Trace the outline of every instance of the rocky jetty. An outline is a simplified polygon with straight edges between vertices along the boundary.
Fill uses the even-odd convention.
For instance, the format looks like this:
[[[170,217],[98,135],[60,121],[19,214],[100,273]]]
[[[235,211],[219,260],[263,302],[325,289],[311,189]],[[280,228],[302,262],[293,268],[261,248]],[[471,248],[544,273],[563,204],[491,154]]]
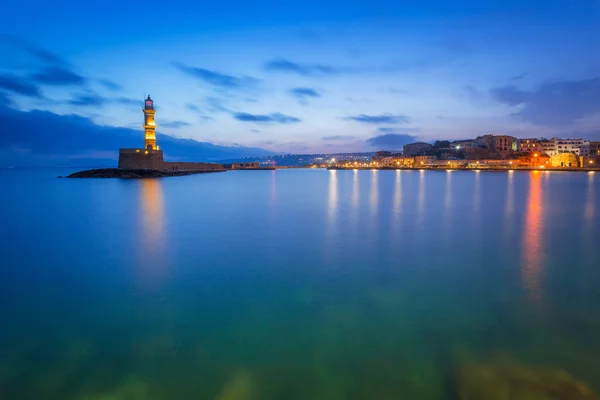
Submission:
[[[592,391],[591,388],[565,371],[527,366],[515,361],[501,360],[494,360],[483,362],[472,362],[459,366],[457,378],[458,399],[463,400],[600,400]]]
[[[67,176],[66,178],[116,178],[131,179],[154,178],[180,176],[203,173],[224,172],[224,170],[205,170],[183,171],[168,171],[144,169],[134,170],[129,170],[114,168],[106,168],[104,169],[94,169],[77,172]]]

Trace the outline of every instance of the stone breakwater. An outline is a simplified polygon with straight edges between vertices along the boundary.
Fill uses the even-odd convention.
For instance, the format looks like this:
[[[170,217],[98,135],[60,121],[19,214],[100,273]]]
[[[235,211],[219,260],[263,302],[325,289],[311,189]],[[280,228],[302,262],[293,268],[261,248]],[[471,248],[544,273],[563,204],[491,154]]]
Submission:
[[[204,173],[225,172],[225,170],[199,170],[185,171],[163,170],[150,170],[146,169],[132,170],[127,170],[115,168],[107,168],[103,169],[94,169],[77,172],[65,177],[68,178],[113,178],[132,179],[155,178],[178,176],[183,176],[187,175]]]

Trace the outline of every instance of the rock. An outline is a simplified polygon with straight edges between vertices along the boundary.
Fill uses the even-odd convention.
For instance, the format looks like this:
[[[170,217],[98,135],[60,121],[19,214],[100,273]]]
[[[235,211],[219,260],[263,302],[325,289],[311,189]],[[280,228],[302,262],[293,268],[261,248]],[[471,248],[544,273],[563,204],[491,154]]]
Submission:
[[[480,363],[470,363],[459,366],[457,377],[457,391],[459,400],[600,400],[588,386],[565,371],[530,367],[513,361],[492,361]]]
[[[115,168],[106,168],[102,169],[95,169],[82,171],[71,174],[66,178],[116,178],[129,179],[152,178],[189,175],[194,174],[218,172],[225,172],[225,170],[203,170],[181,171],[146,170],[127,170]]]
[[[232,380],[228,382],[226,386],[222,390],[217,397],[216,400],[258,400],[256,393],[256,387],[250,375],[247,371],[242,370],[235,375]]]

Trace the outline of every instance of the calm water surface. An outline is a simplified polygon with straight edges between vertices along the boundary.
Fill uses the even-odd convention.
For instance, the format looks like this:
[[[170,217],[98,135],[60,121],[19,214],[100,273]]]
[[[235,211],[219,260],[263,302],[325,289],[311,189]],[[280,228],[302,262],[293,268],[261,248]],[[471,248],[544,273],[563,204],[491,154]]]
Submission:
[[[46,170],[0,171],[0,398],[9,400],[310,399],[453,399],[455,368],[464,358],[506,357],[525,364],[565,369],[600,391],[600,174],[545,172],[326,171],[322,170],[241,171],[164,179],[130,180],[56,180],[70,171]]]

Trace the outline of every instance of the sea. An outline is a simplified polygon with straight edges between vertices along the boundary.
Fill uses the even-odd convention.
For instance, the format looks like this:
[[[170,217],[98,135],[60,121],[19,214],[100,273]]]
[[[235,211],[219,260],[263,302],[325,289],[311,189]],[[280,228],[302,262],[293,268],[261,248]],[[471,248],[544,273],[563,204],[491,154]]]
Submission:
[[[461,171],[292,169],[271,171],[237,171],[154,179],[57,179],[74,171],[63,169],[0,170],[0,400],[221,400],[464,399],[471,375],[465,364],[496,373],[495,365],[509,365],[533,375],[555,370],[600,393],[600,172],[515,171],[511,172]]]

